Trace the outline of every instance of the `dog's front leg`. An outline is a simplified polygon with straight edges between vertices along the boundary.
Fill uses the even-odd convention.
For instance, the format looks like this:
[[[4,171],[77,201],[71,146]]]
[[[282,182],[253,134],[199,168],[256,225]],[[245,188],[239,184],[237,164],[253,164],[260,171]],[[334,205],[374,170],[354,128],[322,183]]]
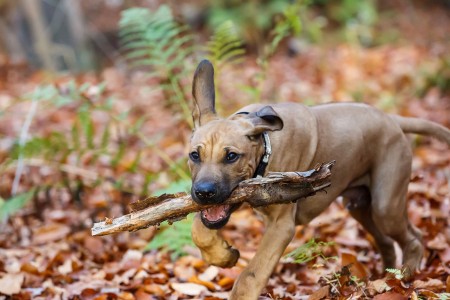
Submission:
[[[285,250],[295,234],[295,206],[286,207],[284,204],[276,207],[271,207],[270,212],[267,216],[266,223],[267,228],[255,256],[241,274],[235,284],[232,291],[230,299],[237,300],[256,300],[265,286],[275,267],[279,261]]]
[[[203,225],[199,214],[196,214],[192,227],[192,237],[194,242],[201,252],[203,259],[209,264],[225,268],[229,268],[235,265],[239,257],[239,251],[231,247],[222,237],[218,230],[209,229]]]

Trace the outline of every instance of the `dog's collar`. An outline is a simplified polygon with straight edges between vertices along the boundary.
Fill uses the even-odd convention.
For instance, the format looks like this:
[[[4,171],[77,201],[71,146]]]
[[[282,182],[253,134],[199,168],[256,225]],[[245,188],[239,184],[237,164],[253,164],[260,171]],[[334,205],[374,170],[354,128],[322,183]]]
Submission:
[[[263,137],[264,147],[265,152],[264,153],[257,167],[253,176],[253,178],[263,177],[271,155],[272,154],[272,150],[269,136],[267,132],[263,132],[262,137]],[[249,114],[249,112],[243,111],[235,114]]]
[[[259,163],[253,176],[253,178],[263,177],[271,155],[272,154],[272,150],[269,136],[267,132],[263,132],[262,137],[263,137],[264,147],[265,151]]]

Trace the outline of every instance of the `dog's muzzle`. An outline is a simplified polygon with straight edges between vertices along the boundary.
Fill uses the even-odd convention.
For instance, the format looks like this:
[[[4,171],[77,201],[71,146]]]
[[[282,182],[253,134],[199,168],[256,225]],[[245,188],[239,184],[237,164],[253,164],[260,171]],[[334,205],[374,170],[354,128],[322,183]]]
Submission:
[[[195,202],[201,205],[215,205],[206,209],[202,210],[200,214],[202,222],[205,226],[211,229],[218,229],[224,226],[228,221],[232,212],[237,209],[238,205],[231,205],[221,204],[228,198],[230,193],[224,193],[222,188],[217,186],[217,184],[210,182],[201,182],[193,184],[191,192],[192,197]]]

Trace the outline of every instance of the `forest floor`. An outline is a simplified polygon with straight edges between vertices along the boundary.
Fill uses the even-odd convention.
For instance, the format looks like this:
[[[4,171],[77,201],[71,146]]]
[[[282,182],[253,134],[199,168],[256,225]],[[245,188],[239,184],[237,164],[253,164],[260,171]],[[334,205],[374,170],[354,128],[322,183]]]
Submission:
[[[42,187],[26,206],[0,225],[0,299],[227,299],[233,283],[255,253],[264,230],[263,222],[248,207],[235,212],[223,231],[225,238],[240,251],[241,257],[234,268],[225,269],[209,266],[202,260],[198,250],[190,244],[183,248],[184,255],[176,257],[169,252],[154,249],[142,250],[160,231],[155,228],[103,237],[92,237],[90,230],[92,223],[128,213],[127,204],[140,198],[139,193],[133,193],[145,180],[143,172],[162,175],[154,176],[147,189],[149,193],[167,186],[174,177],[169,161],[178,162],[186,156],[190,130],[186,122],[170,106],[163,102],[161,93],[148,88],[154,84],[139,73],[131,74],[110,67],[97,74],[51,76],[43,72],[28,73],[19,68],[10,68],[0,73],[0,155],[0,164],[8,158],[30,112],[31,102],[22,98],[44,82],[57,86],[60,93],[68,90],[72,81],[91,84],[84,95],[91,100],[114,98],[113,110],[118,113],[131,110],[129,118],[133,122],[146,115],[141,134],[155,139],[156,148],[130,138],[125,153],[115,162],[94,158],[93,150],[76,157],[69,157],[56,167],[50,160],[40,159],[27,161],[17,192],[25,192],[38,186]],[[310,249],[311,261],[299,264],[288,258],[282,258],[260,299],[450,299],[450,279],[450,149],[447,145],[427,137],[411,136],[411,144],[414,154],[411,181],[408,192],[408,214],[412,223],[422,231],[425,251],[421,270],[412,282],[404,282],[396,270],[384,277],[379,255],[374,246],[373,240],[349,214],[339,199],[307,226],[298,227],[294,238],[287,250],[291,251],[313,239],[333,243],[314,252]],[[313,45],[293,57],[280,53],[271,59],[266,77],[261,88],[264,101],[293,101],[310,105],[332,101],[359,101],[371,104],[387,112],[424,118],[450,127],[450,91],[438,87],[439,80],[449,80],[448,43],[437,30],[436,36],[423,37],[431,27],[450,28],[450,21],[443,19],[441,12],[418,10],[413,15],[423,27],[406,20],[395,19],[403,39],[395,44],[366,48],[346,43],[325,47]],[[253,57],[248,57],[240,65],[224,69],[217,77],[222,113],[227,114],[252,101],[249,92],[239,87],[253,84],[258,70]],[[80,103],[69,103],[58,106],[43,104],[37,107],[29,129],[29,136],[47,136],[55,130],[70,135],[72,125],[78,117]],[[7,199],[13,185],[17,165],[12,164],[0,170],[0,195]],[[101,132],[108,120],[102,113],[92,113],[94,131]],[[119,124],[112,129],[110,140],[124,138]],[[116,178],[123,178],[127,191],[115,189]],[[132,172],[136,156],[140,157],[138,172]],[[84,183],[81,187],[72,187],[75,181]],[[57,186],[50,186],[55,181],[62,182]]]

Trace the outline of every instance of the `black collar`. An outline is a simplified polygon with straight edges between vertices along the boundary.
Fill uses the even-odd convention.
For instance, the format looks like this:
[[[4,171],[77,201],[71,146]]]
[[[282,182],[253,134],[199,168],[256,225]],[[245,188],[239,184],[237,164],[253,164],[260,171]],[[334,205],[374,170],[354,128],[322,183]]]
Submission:
[[[264,144],[264,149],[265,151],[257,167],[253,176],[253,178],[263,177],[271,155],[272,154],[272,150],[269,136],[267,132],[263,132],[262,136]],[[250,113],[248,112],[242,111],[235,114],[244,114],[248,115]]]

